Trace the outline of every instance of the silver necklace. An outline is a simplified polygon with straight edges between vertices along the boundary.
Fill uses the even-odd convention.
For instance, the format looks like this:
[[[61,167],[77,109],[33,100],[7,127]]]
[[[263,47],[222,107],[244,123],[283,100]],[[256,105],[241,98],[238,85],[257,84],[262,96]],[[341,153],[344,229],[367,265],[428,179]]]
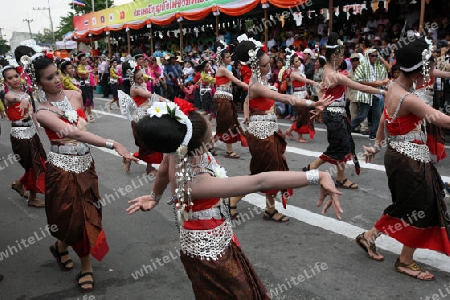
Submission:
[[[64,112],[69,110],[73,110],[73,108],[70,102],[66,96],[63,92],[61,92],[64,96],[62,100],[55,102],[50,102],[50,104],[56,107],[60,110]]]
[[[395,82],[407,91],[411,91],[413,89],[412,85],[411,88],[407,89],[409,88],[405,87],[407,86],[398,81],[398,79],[395,79],[394,82]]]

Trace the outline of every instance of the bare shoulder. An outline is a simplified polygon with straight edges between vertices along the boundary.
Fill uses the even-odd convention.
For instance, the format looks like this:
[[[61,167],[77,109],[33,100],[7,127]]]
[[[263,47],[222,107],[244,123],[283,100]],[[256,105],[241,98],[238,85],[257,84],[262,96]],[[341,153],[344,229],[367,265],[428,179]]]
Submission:
[[[64,92],[68,99],[74,109],[77,109],[82,108],[83,105],[82,96],[79,92],[71,90],[64,90]]]

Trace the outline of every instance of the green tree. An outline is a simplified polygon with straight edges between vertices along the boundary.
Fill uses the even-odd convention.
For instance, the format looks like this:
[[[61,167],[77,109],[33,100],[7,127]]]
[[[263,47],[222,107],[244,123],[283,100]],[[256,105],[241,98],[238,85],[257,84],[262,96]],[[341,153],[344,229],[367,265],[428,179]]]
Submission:
[[[56,40],[62,40],[63,36],[67,33],[74,31],[73,21],[73,17],[75,16],[73,12],[69,12],[67,16],[61,17],[60,24],[56,31],[55,32],[55,36]]]
[[[7,45],[7,41],[1,36],[0,37],[0,54],[4,54],[9,51],[11,47],[9,46],[11,45]]]
[[[51,30],[47,28],[45,28],[43,33],[37,33],[34,39],[35,39],[37,43],[47,45],[51,45],[53,42],[53,38]]]

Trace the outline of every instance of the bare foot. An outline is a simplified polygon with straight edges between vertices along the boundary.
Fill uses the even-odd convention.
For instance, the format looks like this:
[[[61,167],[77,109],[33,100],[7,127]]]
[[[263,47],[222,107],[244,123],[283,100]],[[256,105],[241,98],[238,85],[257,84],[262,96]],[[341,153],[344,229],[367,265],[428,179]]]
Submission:
[[[37,207],[37,208],[41,208],[45,207],[45,202],[37,198],[33,198],[35,199],[28,199],[28,206]]]

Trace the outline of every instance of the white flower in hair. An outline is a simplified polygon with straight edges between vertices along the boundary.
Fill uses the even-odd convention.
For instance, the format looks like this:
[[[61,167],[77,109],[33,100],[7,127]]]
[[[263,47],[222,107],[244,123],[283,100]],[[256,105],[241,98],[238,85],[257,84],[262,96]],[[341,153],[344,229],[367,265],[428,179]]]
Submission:
[[[137,62],[134,60],[129,60],[129,64],[132,69],[135,69],[137,65]]]
[[[149,108],[147,112],[150,117],[151,117],[155,116],[159,118],[163,115],[164,115],[168,114],[168,105],[164,102],[156,102]]]
[[[64,114],[64,115],[67,119],[69,122],[74,123],[77,121],[78,117],[77,112],[74,110],[66,110]]]
[[[237,40],[240,44],[240,42],[249,40],[248,36],[244,33],[244,34],[241,35],[237,37]]]
[[[344,45],[342,41],[343,40],[338,39],[337,41],[337,45],[342,46]]]
[[[256,54],[256,52],[252,49],[251,48],[248,52],[248,55],[251,60]]]

